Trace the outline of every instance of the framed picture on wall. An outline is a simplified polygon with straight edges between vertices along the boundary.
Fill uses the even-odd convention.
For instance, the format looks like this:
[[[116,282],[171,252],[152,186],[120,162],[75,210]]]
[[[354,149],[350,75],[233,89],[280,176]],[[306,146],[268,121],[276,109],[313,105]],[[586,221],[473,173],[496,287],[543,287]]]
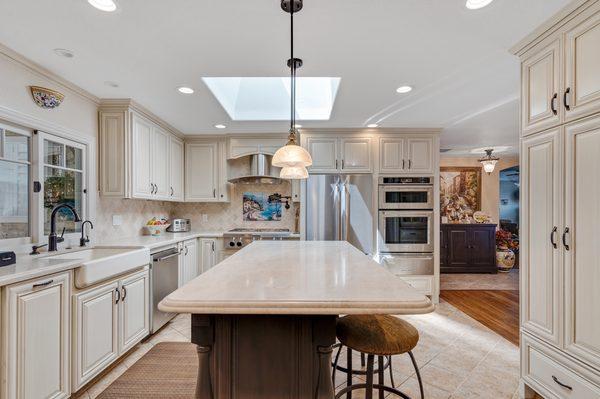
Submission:
[[[475,212],[481,210],[481,168],[475,167],[442,167],[440,170],[440,196],[441,216],[447,218],[448,222],[461,222],[470,220]]]

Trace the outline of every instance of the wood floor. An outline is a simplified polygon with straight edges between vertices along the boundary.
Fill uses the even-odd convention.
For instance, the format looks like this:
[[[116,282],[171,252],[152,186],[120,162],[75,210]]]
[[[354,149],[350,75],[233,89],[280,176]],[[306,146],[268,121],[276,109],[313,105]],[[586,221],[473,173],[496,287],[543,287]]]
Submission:
[[[455,307],[518,346],[519,344],[519,292],[510,290],[441,290],[441,298],[448,302]]]

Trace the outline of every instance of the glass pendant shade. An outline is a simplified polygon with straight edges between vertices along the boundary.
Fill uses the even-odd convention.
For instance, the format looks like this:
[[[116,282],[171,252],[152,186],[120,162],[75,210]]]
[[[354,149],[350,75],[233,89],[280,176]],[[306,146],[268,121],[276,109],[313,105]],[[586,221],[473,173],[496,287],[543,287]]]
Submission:
[[[285,166],[287,167],[283,167],[280,173],[280,178],[285,179],[304,179],[308,178],[308,172],[306,168],[302,166],[295,166],[291,167],[289,166]]]
[[[495,160],[486,160],[484,161],[480,161],[482,162],[484,171],[488,174],[490,174],[494,171],[496,163],[499,161]]]
[[[288,143],[288,144],[278,149],[274,155],[272,161],[272,165],[278,167],[301,167],[305,168],[312,165],[312,160],[311,156],[306,149],[296,144]]]

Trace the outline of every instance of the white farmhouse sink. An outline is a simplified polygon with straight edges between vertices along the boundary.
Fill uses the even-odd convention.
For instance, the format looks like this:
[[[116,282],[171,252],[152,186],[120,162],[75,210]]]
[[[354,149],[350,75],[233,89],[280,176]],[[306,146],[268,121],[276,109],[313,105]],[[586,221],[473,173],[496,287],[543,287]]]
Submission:
[[[95,247],[93,248],[57,255],[47,257],[48,259],[59,260],[69,260],[80,261],[82,264],[74,269],[74,283],[77,288],[83,288],[94,284],[128,272],[135,269],[140,268],[150,263],[150,254],[148,248],[138,247]]]

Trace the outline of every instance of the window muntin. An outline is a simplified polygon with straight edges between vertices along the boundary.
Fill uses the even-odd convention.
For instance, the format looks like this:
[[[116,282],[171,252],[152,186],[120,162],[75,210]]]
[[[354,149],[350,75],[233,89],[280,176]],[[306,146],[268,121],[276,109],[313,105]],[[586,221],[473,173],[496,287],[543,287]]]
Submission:
[[[30,237],[30,215],[29,208],[30,200],[29,196],[30,168],[30,138],[27,132],[19,132],[4,128],[0,125],[0,187],[3,187],[0,191],[0,239],[10,239]]]

